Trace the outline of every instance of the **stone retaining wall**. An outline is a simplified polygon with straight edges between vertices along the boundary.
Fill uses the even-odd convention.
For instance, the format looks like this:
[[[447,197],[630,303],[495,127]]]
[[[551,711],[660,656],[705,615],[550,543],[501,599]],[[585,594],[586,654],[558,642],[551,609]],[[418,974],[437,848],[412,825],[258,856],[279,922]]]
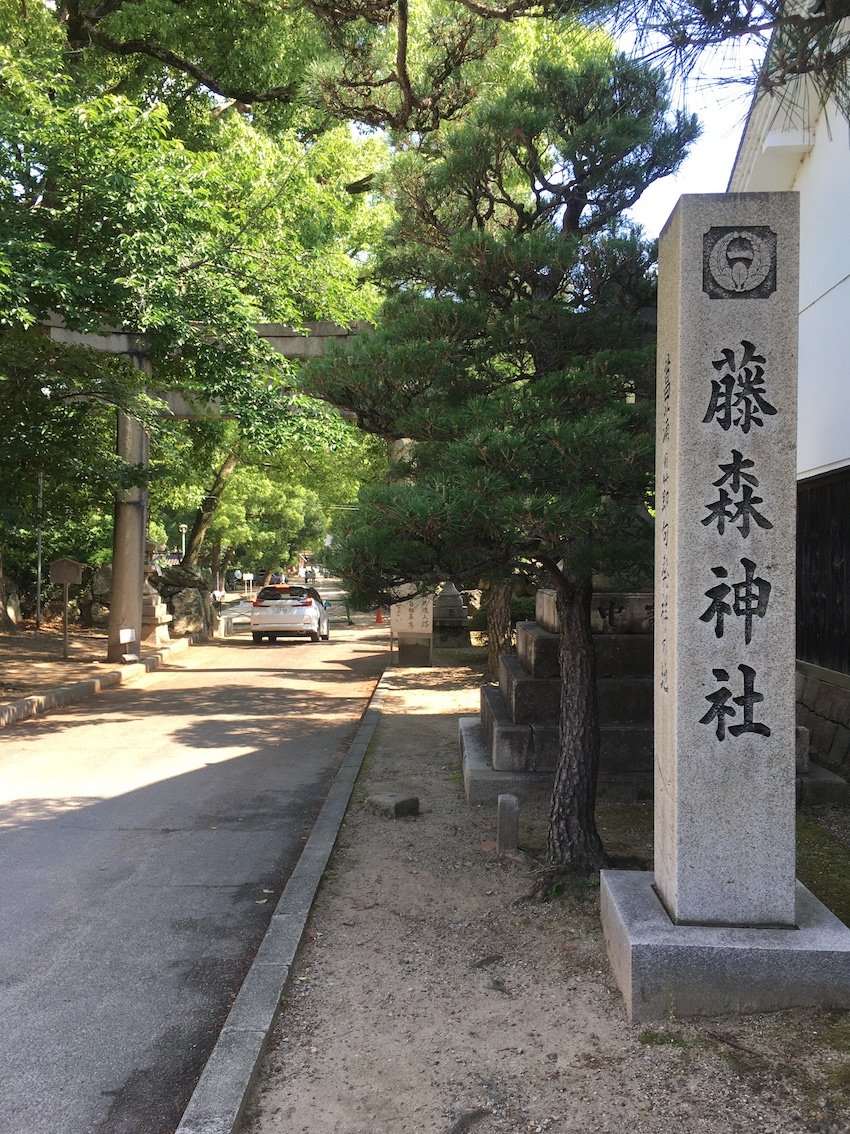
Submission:
[[[850,775],[850,677],[803,663],[798,663],[796,678],[797,724],[809,729],[811,741],[818,763],[844,776]]]

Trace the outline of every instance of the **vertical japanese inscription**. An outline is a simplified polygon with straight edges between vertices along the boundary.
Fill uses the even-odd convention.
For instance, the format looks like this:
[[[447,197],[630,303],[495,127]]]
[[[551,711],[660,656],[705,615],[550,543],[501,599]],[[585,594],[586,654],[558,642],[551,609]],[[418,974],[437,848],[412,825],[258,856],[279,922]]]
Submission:
[[[761,474],[756,461],[745,452],[755,431],[766,429],[779,412],[767,394],[767,356],[750,339],[741,339],[740,344],[722,346],[710,363],[715,375],[709,379],[708,405],[701,422],[712,429],[739,435],[740,449],[730,446],[730,458],[717,461],[718,477],[711,481],[701,523],[715,534],[717,564],[709,568],[716,581],[703,592],[709,603],[698,616],[699,621],[713,627],[714,637],[729,646],[730,664],[711,669],[716,688],[704,698],[710,705],[698,722],[712,729],[720,742],[747,734],[769,737],[772,729],[755,715],[766,698],[756,687],[758,675],[750,649],[754,639],[756,619],[763,620],[768,614],[773,583],[761,573],[756,559],[739,553],[741,546],[747,551],[756,530],[772,531],[771,506],[760,493]],[[730,670],[737,670],[741,692],[737,697],[730,685]],[[735,563],[728,556],[738,534]]]
[[[661,458],[661,479],[659,499],[658,521],[661,526],[661,561],[660,570],[659,617],[661,629],[661,641],[659,679],[660,688],[665,694],[669,693],[669,629],[670,571],[670,487],[671,465],[671,359],[668,353],[665,358],[663,378]]]

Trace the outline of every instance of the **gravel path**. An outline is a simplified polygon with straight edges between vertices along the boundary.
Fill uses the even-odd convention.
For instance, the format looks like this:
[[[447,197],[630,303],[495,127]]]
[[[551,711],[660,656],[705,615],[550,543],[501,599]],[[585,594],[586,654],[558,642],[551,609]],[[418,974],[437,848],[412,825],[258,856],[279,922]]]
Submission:
[[[285,1003],[244,1129],[252,1134],[517,1134],[528,1131],[576,1134],[843,1134],[850,1129],[850,1015],[811,1011],[644,1026],[630,1025],[608,966],[598,918],[598,890],[580,884],[544,906],[527,901],[531,880],[529,862],[495,856],[495,814],[466,806],[457,758],[457,716],[477,712],[480,674],[456,668],[433,668],[423,686],[423,670],[389,670],[386,706],[286,992]],[[418,794],[422,813],[412,820],[383,819],[366,806],[367,797],[387,791]],[[521,846],[539,847],[546,816],[521,815]],[[847,835],[846,813],[834,811],[832,824]]]

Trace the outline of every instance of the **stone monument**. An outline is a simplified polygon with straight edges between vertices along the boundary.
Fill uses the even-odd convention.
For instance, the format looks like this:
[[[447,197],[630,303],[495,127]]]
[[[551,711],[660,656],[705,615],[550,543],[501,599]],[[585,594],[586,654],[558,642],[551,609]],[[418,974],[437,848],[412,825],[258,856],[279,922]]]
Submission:
[[[447,581],[434,598],[433,611],[433,624],[434,646],[446,648],[458,648],[470,645],[471,641],[468,620],[468,609],[461,594],[452,581]]]
[[[144,583],[142,601],[142,614],[141,641],[160,647],[170,641],[169,625],[172,621],[172,617],[158,592],[151,583],[151,576],[161,574],[161,570],[155,562],[154,557],[157,550],[157,545],[149,541],[146,544],[146,557],[144,569]]]
[[[798,277],[798,205],[795,193],[683,196],[663,232],[660,243],[655,625],[655,874],[606,870],[602,876],[602,917],[612,965],[633,1019],[774,1009],[802,1004],[850,1005],[850,932],[795,879],[795,794],[794,611]]]
[[[414,589],[409,587],[409,596],[399,595],[401,601],[392,604],[390,608],[391,642],[395,641],[397,648],[397,665],[407,667],[427,667],[432,665],[433,657],[433,618],[434,602],[433,595],[416,595]]]

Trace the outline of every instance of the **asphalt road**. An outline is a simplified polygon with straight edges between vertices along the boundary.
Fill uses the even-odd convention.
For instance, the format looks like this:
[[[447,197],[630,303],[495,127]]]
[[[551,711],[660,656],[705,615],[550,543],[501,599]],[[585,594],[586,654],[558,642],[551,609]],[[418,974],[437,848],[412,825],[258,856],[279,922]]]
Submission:
[[[180,654],[172,665],[134,686],[105,691],[86,703],[6,728],[0,737],[0,1130],[9,1134],[172,1134],[215,1039],[389,655],[387,627],[350,626],[335,620],[327,644],[287,640],[255,646],[246,634]]]

